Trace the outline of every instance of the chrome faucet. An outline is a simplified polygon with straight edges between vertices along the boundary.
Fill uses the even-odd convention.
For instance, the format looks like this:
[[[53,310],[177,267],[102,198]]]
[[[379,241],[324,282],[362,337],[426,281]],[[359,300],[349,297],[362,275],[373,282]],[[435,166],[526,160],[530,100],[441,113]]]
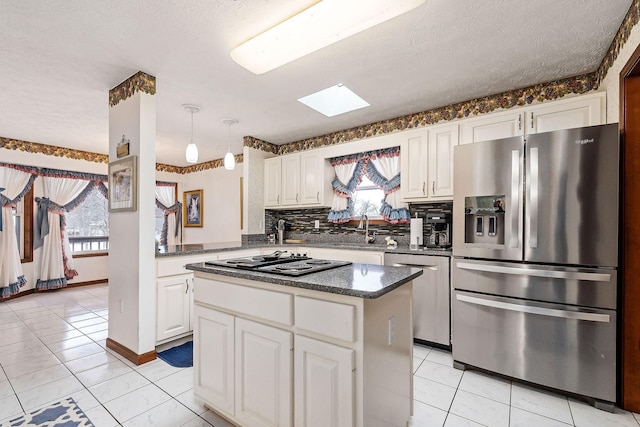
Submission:
[[[374,243],[375,239],[375,233],[374,231],[372,236],[369,236],[369,219],[366,213],[361,216],[361,218],[358,227],[359,230],[363,229],[363,221],[366,221],[365,236],[365,243]]]

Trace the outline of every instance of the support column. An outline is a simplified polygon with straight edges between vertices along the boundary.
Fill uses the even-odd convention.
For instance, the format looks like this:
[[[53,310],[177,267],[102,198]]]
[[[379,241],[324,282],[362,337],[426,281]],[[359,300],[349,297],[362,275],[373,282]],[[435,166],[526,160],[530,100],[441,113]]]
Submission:
[[[155,195],[156,79],[152,76],[139,72],[109,91],[109,149],[110,173],[109,178],[110,208],[114,207],[113,198],[116,193],[116,178],[112,172],[115,168],[112,162],[135,157],[137,165],[132,188],[137,199],[132,210],[109,210],[109,257],[108,267],[109,289],[109,325],[107,346],[138,365],[156,358],[155,345],[155,321],[156,315],[154,223]],[[117,158],[117,147],[123,138],[129,140],[129,155]],[[126,202],[116,202],[115,206],[130,206]]]

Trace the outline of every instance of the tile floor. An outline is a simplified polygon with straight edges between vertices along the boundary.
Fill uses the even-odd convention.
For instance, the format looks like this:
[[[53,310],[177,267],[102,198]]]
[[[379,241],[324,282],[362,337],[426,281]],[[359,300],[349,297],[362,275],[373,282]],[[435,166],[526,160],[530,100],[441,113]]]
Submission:
[[[106,348],[108,310],[107,309],[108,289],[106,285],[96,285],[31,295],[0,303],[0,324],[4,330],[0,337],[0,426],[9,419],[71,396],[97,427],[125,426],[198,427],[230,427],[226,423],[194,399],[192,388],[193,368],[174,368],[159,359],[141,366],[135,366]],[[528,426],[542,427],[553,426],[602,427],[617,426],[640,427],[640,415],[619,410],[613,414],[597,410],[581,402],[475,372],[454,370],[450,353],[416,344],[414,348],[414,383],[415,413],[410,426]]]

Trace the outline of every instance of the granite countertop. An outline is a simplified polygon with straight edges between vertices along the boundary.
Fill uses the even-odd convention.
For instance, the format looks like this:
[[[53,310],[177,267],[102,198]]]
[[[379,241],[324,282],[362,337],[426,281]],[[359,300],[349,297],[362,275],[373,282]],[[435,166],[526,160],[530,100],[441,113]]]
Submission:
[[[423,274],[423,270],[416,268],[382,266],[367,264],[360,264],[356,263],[349,265],[296,277],[283,276],[275,274],[210,265],[203,263],[188,264],[185,268],[198,272],[208,273],[280,285],[307,289],[362,298],[375,299],[391,291]]]
[[[442,256],[452,256],[452,249],[427,249],[413,250],[409,249],[408,245],[401,245],[396,248],[388,248],[383,244],[335,243],[306,242],[302,243],[286,243],[282,245],[274,244],[270,244],[263,242],[221,242],[219,243],[188,244],[169,246],[159,246],[155,257],[163,257],[189,255],[241,250],[252,249],[272,248],[274,250],[286,250],[287,247],[295,248],[302,247],[311,247],[350,250],[370,251],[389,253]]]

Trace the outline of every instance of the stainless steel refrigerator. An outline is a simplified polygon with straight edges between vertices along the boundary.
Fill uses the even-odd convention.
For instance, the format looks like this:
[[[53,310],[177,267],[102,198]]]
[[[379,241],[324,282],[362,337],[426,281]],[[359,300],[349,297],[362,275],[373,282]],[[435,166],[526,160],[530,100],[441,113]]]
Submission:
[[[453,217],[454,229],[452,280],[452,351],[456,367],[474,366],[541,385],[593,398],[596,406],[611,410],[616,398],[616,317],[618,249],[619,161],[619,141],[617,124],[544,133],[459,146],[454,151],[455,168]]]

